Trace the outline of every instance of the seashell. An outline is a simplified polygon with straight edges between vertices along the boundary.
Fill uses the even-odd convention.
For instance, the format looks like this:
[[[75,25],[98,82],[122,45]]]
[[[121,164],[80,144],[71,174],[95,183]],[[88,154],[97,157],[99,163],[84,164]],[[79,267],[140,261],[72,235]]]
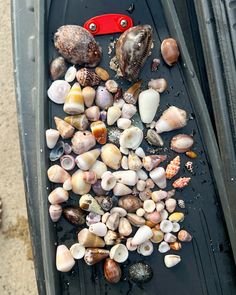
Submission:
[[[118,91],[118,87],[119,87],[116,81],[114,80],[107,80],[105,84],[105,86],[108,91],[112,93],[116,93]]]
[[[166,255],[164,258],[164,262],[166,266],[166,267],[170,268],[176,265],[181,261],[181,257],[178,255],[174,255],[170,254],[172,255]]]
[[[137,107],[131,104],[129,104],[125,103],[122,108],[122,112],[121,116],[122,118],[131,119],[137,111]]]
[[[133,264],[128,268],[128,273],[129,277],[133,282],[138,283],[145,283],[151,280],[153,276],[153,271],[150,265],[149,265],[145,262],[141,261]]]
[[[185,166],[187,170],[191,173],[193,173],[193,162],[189,161],[185,163]]]
[[[71,63],[74,64],[85,65],[90,67],[94,67],[100,62],[102,55],[101,50],[94,38],[87,30],[80,26],[74,25],[65,25],[60,27],[57,31],[54,36],[54,44],[56,48],[63,57]]]
[[[71,87],[69,83],[63,80],[57,80],[52,83],[47,92],[48,97],[55,103],[59,104],[63,104],[65,102],[66,96],[67,96],[69,92]]]
[[[121,217],[123,218],[120,218],[118,230],[119,234],[126,237],[127,236],[129,236],[132,232],[132,227],[129,221],[125,217]]]
[[[58,130],[62,138],[65,139],[71,138],[73,135],[75,130],[74,127],[69,124],[65,121],[57,117],[54,117],[55,122],[57,130]]]
[[[160,100],[160,96],[158,92],[150,88],[150,89],[142,91],[139,95],[138,101],[139,105],[139,111],[141,119],[143,123],[150,123],[152,122],[154,118],[156,113],[159,106]]]
[[[145,210],[142,208],[140,208],[136,210],[136,215],[140,217],[143,217],[145,213]]]
[[[121,98],[120,98],[116,100],[115,99],[116,93],[114,96],[114,101],[113,105],[116,106],[117,106],[121,109],[122,109],[125,103],[125,101]]]
[[[91,168],[96,161],[100,154],[100,149],[94,149],[79,155],[79,156],[76,157],[75,161],[78,167],[82,170],[87,170]]]
[[[154,243],[158,243],[162,242],[164,237],[164,233],[161,231],[155,228],[152,228],[153,235],[151,239],[152,242]]]
[[[100,179],[101,179],[101,177],[107,170],[107,166],[102,162],[98,160],[96,160],[96,161],[90,169],[89,171],[96,173],[97,178]]]
[[[63,188],[68,191],[72,190],[72,187],[71,178],[68,178],[63,184]]]
[[[170,233],[166,233],[164,236],[164,241],[168,243],[172,243],[176,242],[177,238],[176,236]]]
[[[169,251],[170,249],[170,247],[168,243],[164,241],[160,243],[158,247],[158,251],[161,253],[165,253]]]
[[[120,147],[120,150],[122,154],[128,155],[129,153],[129,149]],[[127,157],[127,159],[128,159],[128,158]]]
[[[135,151],[135,153],[138,157],[143,158],[145,157],[145,154],[144,150],[140,147],[138,147]]]
[[[50,76],[52,81],[62,78],[67,70],[68,66],[64,58],[60,56],[52,60],[52,61],[50,65]]]
[[[151,67],[151,71],[154,72],[158,70],[158,66],[160,65],[160,59],[155,58],[152,60]]]
[[[90,212],[86,217],[86,222],[87,226],[89,226],[93,224],[95,224],[101,221],[101,215],[98,214],[93,212]]]
[[[72,115],[80,114],[84,112],[84,102],[81,89],[80,84],[76,82],[72,87],[66,97],[63,109],[64,111],[65,112]]]
[[[175,222],[172,222],[173,227],[172,232],[179,232],[180,228],[180,227],[179,223]]]
[[[153,34],[151,26],[147,25],[138,25],[140,26],[133,27],[127,30],[121,35],[116,44],[116,56],[119,67],[123,77],[128,80],[132,81],[137,79],[140,71],[149,55],[151,48],[153,40]]]
[[[119,263],[123,263],[124,262],[128,259],[129,253],[125,245],[121,244],[118,244],[114,246],[110,249],[110,258],[114,260]]]
[[[83,211],[81,210],[79,206],[71,206],[67,207],[64,207],[63,210],[63,216],[72,224],[77,225],[81,225],[85,223],[85,215]]]
[[[150,221],[155,224],[159,223],[160,221],[161,223],[161,216],[160,212],[154,211],[155,212],[147,213],[145,215],[146,220]]]
[[[143,243],[137,247],[137,252],[142,255],[145,256],[150,256],[153,252],[154,248],[152,243],[151,241],[147,241]]]
[[[108,218],[111,214],[110,212],[106,212],[102,217],[102,220],[100,220],[104,223],[106,223],[106,222]]]
[[[73,156],[69,155],[65,155],[60,158],[60,163],[62,168],[68,171],[73,170],[73,169],[75,166],[75,160]]]
[[[171,179],[176,175],[177,175],[180,169],[180,158],[181,157],[177,156],[167,165],[166,172],[166,177],[167,179]]]
[[[173,213],[169,216],[169,220],[172,222],[178,222],[176,223],[181,222],[184,220],[184,214],[181,212],[175,212]]]
[[[133,213],[128,213],[127,216],[127,218],[131,224],[137,227],[139,227],[145,225],[145,219],[142,217],[140,217]]]
[[[125,217],[127,215],[127,211],[123,208],[119,207],[113,207],[110,212],[111,214],[116,212],[117,213],[121,216],[119,217]]]
[[[72,145],[73,152],[77,154],[81,154],[86,152],[96,145],[96,141],[94,136],[93,136],[91,132],[87,131],[82,132],[80,131],[79,131],[75,133],[71,141]]]
[[[109,78],[109,73],[104,69],[100,67],[96,67],[95,69],[95,73],[99,76],[102,81],[107,81]]]
[[[82,95],[84,99],[84,102],[87,108],[91,107],[93,104],[95,99],[96,93],[95,89],[90,86],[87,86],[82,89]]]
[[[192,240],[192,236],[185,230],[180,230],[178,234],[178,239],[182,242],[190,242]]]
[[[162,167],[158,167],[156,168],[149,173],[149,175],[151,178],[159,188],[164,189],[166,186],[167,185],[166,180],[165,169]]]
[[[137,171],[141,169],[142,167],[142,162],[138,156],[133,152],[132,151],[129,153],[128,160],[128,166],[130,170]]]
[[[144,225],[140,227],[135,234],[132,240],[132,244],[135,245],[140,245],[148,240],[152,238],[153,234],[152,230],[146,225]]]
[[[121,134],[121,130],[116,127],[110,127],[108,131],[108,138],[110,142],[111,143],[112,143],[118,146],[119,144],[119,139]]]
[[[151,197],[154,202],[158,202],[168,197],[166,196],[168,195],[166,191],[160,190],[156,191],[153,191]]]
[[[146,186],[146,182],[143,180],[138,180],[136,187],[139,192],[145,191],[144,190]]]
[[[80,198],[79,202],[80,208],[84,210],[89,212],[93,212],[97,214],[102,215],[104,214],[104,212],[101,208],[97,201],[89,194],[85,194]]]
[[[72,182],[71,180],[72,187],[72,191],[76,194],[82,195],[87,193],[89,192],[91,188],[91,184],[86,183],[83,179],[83,171],[81,170],[77,170],[72,176]]]
[[[83,131],[87,129],[89,124],[87,117],[86,118],[85,114],[80,114],[82,115],[69,116],[65,117],[64,120],[66,122],[71,125],[77,129],[81,131]]]
[[[173,213],[176,207],[177,203],[175,199],[171,198],[165,201],[166,210],[170,213]]]
[[[168,86],[167,82],[164,78],[160,78],[158,79],[151,79],[148,84],[148,87],[153,89],[160,93],[162,93],[166,90]]]
[[[106,280],[110,283],[115,284],[113,283],[118,283],[120,281],[122,273],[119,264],[115,261],[109,258],[108,257],[105,261],[104,266],[104,275]]]
[[[136,250],[137,248],[137,246],[133,246],[132,243],[132,238],[128,238],[126,241],[126,247],[130,252],[131,250],[131,252]]]
[[[109,190],[113,189],[116,184],[117,181],[116,180],[115,176],[109,171],[105,172],[102,176],[102,180],[101,184],[102,188],[106,191],[111,191]]]
[[[127,195],[120,198],[118,204],[121,208],[125,209],[128,213],[131,213],[136,212],[137,209],[141,207],[142,207],[142,203],[140,199],[132,195]]]
[[[197,157],[197,153],[193,151],[188,151],[185,153],[188,157],[193,159]]]
[[[171,143],[170,148],[173,150],[178,153],[184,153],[190,150],[194,143],[193,137],[189,135],[185,134],[178,134],[171,139]]]
[[[100,120],[104,122],[107,120],[107,112],[105,111],[101,111],[100,114]]]
[[[76,77],[77,68],[76,70],[75,66],[72,66],[68,68],[65,74],[65,78],[64,76],[65,81],[69,82],[70,83],[74,81]]]
[[[45,133],[46,135],[46,143],[48,148],[53,149],[55,146],[59,138],[60,134],[58,130],[52,129],[47,129]]]
[[[121,183],[117,183],[113,189],[113,194],[116,196],[124,196],[132,193],[132,190],[127,186]]]
[[[56,266],[57,270],[62,272],[66,272],[70,271],[73,267],[75,263],[75,261],[71,253],[68,248],[64,245],[60,245],[57,247],[56,254]]]
[[[172,66],[177,62],[180,54],[176,40],[172,38],[166,38],[168,39],[164,39],[161,44],[161,53],[163,58],[167,65]]]
[[[105,224],[101,222],[97,222],[99,223],[91,224],[89,227],[89,231],[100,237],[104,237],[105,236],[107,232],[107,228]]]
[[[174,130],[179,129],[187,125],[187,115],[186,111],[178,108],[174,106],[170,106],[166,111],[164,111],[160,118],[157,122],[155,127],[158,134],[159,133],[160,133]]]
[[[53,204],[55,205],[50,205],[49,209],[49,213],[50,217],[53,222],[57,222],[60,218],[62,213],[62,207],[58,204]]]
[[[117,106],[111,106],[113,107],[109,107],[107,113],[107,124],[110,126],[114,124],[120,117],[121,115],[121,111],[119,107]]]
[[[106,226],[109,227],[107,228],[113,231],[117,230],[117,229],[119,225],[119,221],[120,217],[119,213],[115,212],[113,213],[111,213],[111,214],[108,218],[106,222]]]
[[[98,143],[103,144],[105,144],[107,140],[107,129],[105,123],[101,121],[92,122],[90,126],[92,133],[96,139]]]
[[[150,171],[157,167],[159,164],[167,159],[167,156],[165,155],[148,155],[150,156],[145,156],[142,161],[143,163],[143,167],[148,171]]]
[[[155,187],[155,185],[152,179],[150,178],[149,177],[146,181],[146,188],[151,188],[151,189]]]
[[[181,177],[177,179],[177,181],[176,179],[172,185],[174,188],[183,188],[187,186],[188,186],[189,183],[191,179],[190,177]]]
[[[110,230],[108,230],[106,236],[105,234],[104,240],[106,245],[111,246],[115,244],[117,239],[118,239],[119,235],[117,232]]]
[[[121,166],[124,170],[128,170],[128,157],[127,156],[123,156],[121,162]]]
[[[64,153],[67,155],[71,153],[72,152],[72,148],[70,144],[66,143],[64,143]]]
[[[78,70],[76,74],[76,78],[80,85],[84,87],[89,86],[94,86],[99,85],[100,81],[100,77],[94,72],[85,68],[81,68],[83,69]]]
[[[100,197],[95,197],[96,200],[104,211],[110,211],[113,206],[113,199],[111,197],[107,196],[98,196]]]
[[[151,193],[152,193],[150,189],[148,188],[145,189],[145,190],[139,193],[139,198],[143,201],[144,201],[151,198]]]
[[[173,189],[167,192],[167,199],[171,198],[175,196],[175,189]]]
[[[157,225],[156,224],[148,220],[146,220],[145,225],[150,226],[148,227],[153,228]]]
[[[61,157],[64,153],[64,143],[63,141],[59,141],[51,151],[50,150],[49,157],[50,161],[56,161],[61,158]]]
[[[80,244],[86,248],[88,247],[95,248],[103,248],[105,245],[105,243],[102,238],[99,237],[89,231],[89,229],[85,228],[78,233],[78,240]]]
[[[183,200],[178,200],[178,206],[182,209],[186,208],[185,207],[185,201]]]
[[[167,220],[167,219],[169,215],[168,211],[164,209],[165,210],[163,210],[160,212],[161,216],[162,221],[163,220]]]
[[[103,86],[99,86],[97,89],[96,94],[95,103],[100,109],[105,110],[112,106],[114,100],[112,94]]]
[[[124,93],[123,97],[126,103],[130,104],[134,104],[135,105],[137,101],[139,93],[140,93],[140,89],[142,82],[142,80],[140,80],[134,84]]]
[[[86,108],[85,114],[89,121],[90,121],[94,122],[99,120],[100,116],[100,110],[98,106],[93,106],[89,107],[87,110]]]
[[[107,143],[109,144],[104,145],[101,150],[101,157],[103,162],[109,167],[115,170],[117,170],[120,168],[120,164],[122,156],[118,148],[113,144]]]
[[[160,224],[160,230],[164,233],[170,233],[172,231],[173,227],[173,225],[171,221],[169,220],[162,220]]]
[[[143,204],[143,209],[146,211],[144,212],[151,213],[155,210],[156,205],[154,201],[152,200],[145,200]]]
[[[93,171],[85,171],[87,172],[83,172],[83,180],[87,183],[91,184],[95,184],[97,181],[97,176],[95,172]]]
[[[138,178],[139,179],[143,180],[147,180],[148,178],[148,176],[144,170],[140,169],[141,170],[136,171]]]
[[[99,196],[106,195],[106,191],[103,190],[101,186],[101,180],[98,180],[94,185],[93,183],[92,188],[95,194]]]
[[[152,129],[149,129],[147,132],[146,139],[150,145],[156,146],[160,147],[158,146],[163,146],[164,144],[164,143],[160,135]]]
[[[51,182],[56,183],[64,183],[68,178],[69,180],[70,176],[68,172],[63,169],[63,168],[58,165],[54,165],[50,167],[47,172],[48,178]]]
[[[135,150],[138,148],[141,143],[143,139],[143,134],[142,130],[137,127],[131,127],[123,131],[120,137],[120,145],[121,147]]]
[[[85,253],[86,250],[84,246],[83,246],[78,243],[73,244],[70,248],[70,251],[74,259],[82,259],[84,257]]]
[[[169,247],[170,245],[170,249],[177,251],[181,250],[182,246],[181,243],[177,242],[173,242],[175,243],[170,243]]]

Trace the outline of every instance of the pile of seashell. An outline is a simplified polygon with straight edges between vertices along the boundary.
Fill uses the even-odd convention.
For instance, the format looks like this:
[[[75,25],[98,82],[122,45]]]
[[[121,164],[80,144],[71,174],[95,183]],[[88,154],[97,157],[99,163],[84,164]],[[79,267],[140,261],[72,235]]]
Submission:
[[[115,80],[111,80],[107,71],[99,66],[94,71],[87,69],[97,65],[101,57],[101,50],[91,34],[79,26],[62,26],[55,35],[55,45],[63,57],[58,57],[51,63],[50,70],[53,82],[48,90],[48,97],[57,104],[63,104],[63,110],[67,114],[64,118],[54,117],[56,129],[46,129],[46,143],[50,150],[49,157],[52,162],[59,161],[47,170],[48,178],[52,183],[63,185],[54,189],[48,196],[50,218],[56,223],[62,215],[73,225],[79,226],[78,241],[68,249],[65,245],[58,245],[56,256],[56,267],[60,272],[69,272],[75,264],[75,259],[84,259],[86,264],[93,265],[104,259],[104,276],[109,283],[116,283],[120,281],[122,273],[119,264],[128,260],[129,252],[136,251],[144,257],[153,254],[155,243],[160,253],[166,253],[171,250],[179,251],[183,243],[192,241],[192,235],[181,228],[181,223],[184,219],[184,214],[176,209],[175,189],[183,188],[189,184],[191,177],[179,177],[172,183],[173,189],[166,192],[167,182],[179,173],[181,159],[179,154],[165,166],[161,165],[167,160],[167,156],[157,154],[147,155],[141,146],[144,139],[143,131],[133,123],[132,118],[138,111],[142,122],[149,126],[146,139],[151,145],[164,146],[163,140],[159,134],[184,127],[187,123],[187,112],[172,105],[164,112],[157,122],[153,121],[159,107],[160,95],[168,87],[165,79],[151,80],[148,84],[149,89],[141,91],[141,81],[136,82],[123,93],[121,88]],[[117,43],[117,58],[121,73],[129,80],[136,79],[151,49],[152,39],[152,28],[146,25],[132,28],[123,33]],[[139,53],[143,63],[133,69],[129,66],[134,60],[124,61],[122,56],[125,45],[133,35],[142,35],[144,47]],[[186,134],[178,134],[172,138],[170,148],[177,153],[187,153],[191,159],[197,156],[191,149],[194,143],[193,137]],[[153,275],[151,267],[142,261],[129,266],[129,277],[135,282],[145,282],[151,279]],[[175,39],[167,39],[161,44],[162,57],[169,66],[177,62],[179,53]],[[164,257],[164,264],[169,268],[179,263],[181,259],[180,255],[171,254]],[[78,196],[78,206],[71,206],[66,204],[71,190]],[[109,131],[113,127],[118,132],[115,143],[110,139]],[[71,63],[87,66],[77,70],[75,66],[68,67],[65,59]],[[186,165],[187,169],[193,170],[190,160]],[[65,142],[61,139],[72,139]],[[90,46],[90,51],[85,50]]]

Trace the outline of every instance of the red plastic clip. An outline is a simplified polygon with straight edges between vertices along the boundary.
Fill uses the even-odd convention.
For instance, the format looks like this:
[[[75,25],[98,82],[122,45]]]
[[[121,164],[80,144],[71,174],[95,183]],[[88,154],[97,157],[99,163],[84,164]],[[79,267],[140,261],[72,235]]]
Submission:
[[[84,24],[84,28],[88,30],[91,34],[96,35],[111,34],[119,32],[123,32],[133,26],[133,21],[129,16],[121,14],[105,14],[103,15],[97,16],[90,19]]]

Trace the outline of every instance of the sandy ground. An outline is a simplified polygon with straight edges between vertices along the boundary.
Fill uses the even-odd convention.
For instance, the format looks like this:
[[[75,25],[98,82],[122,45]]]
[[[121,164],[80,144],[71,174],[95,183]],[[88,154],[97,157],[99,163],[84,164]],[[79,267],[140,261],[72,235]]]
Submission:
[[[2,226],[0,230],[0,295],[12,294],[25,295],[29,294],[32,295],[37,294],[35,279],[28,228],[24,191],[22,170],[20,154],[16,108],[15,101],[11,41],[10,4],[10,0],[0,0],[0,95],[0,142],[1,146],[0,161],[0,169],[1,173],[0,186],[0,196],[2,200],[3,213],[2,218]]]

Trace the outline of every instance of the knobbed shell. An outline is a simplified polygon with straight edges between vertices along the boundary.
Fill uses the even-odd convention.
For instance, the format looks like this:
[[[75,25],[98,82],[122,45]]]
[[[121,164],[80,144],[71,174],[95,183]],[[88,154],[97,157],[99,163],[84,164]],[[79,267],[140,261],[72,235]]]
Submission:
[[[180,54],[179,51],[177,43],[175,39],[171,38],[167,38],[166,40],[165,38],[161,44],[161,53],[164,60],[167,64],[167,65],[172,66],[177,62]]]
[[[53,81],[63,77],[65,73],[67,70],[68,66],[64,58],[60,56],[61,57],[58,57],[53,60],[52,61],[50,65],[50,76]]]
[[[133,27],[127,30],[121,35],[116,44],[116,57],[123,77],[130,81],[132,81],[138,78],[140,70],[141,70],[150,52],[153,40],[153,34],[152,29],[150,25],[138,25],[140,26]]]
[[[87,30],[82,27],[75,25],[66,25],[60,27],[57,31],[54,36],[54,44],[63,57],[71,63],[74,64],[85,65],[90,67],[94,67],[100,62],[102,54],[101,49],[96,42],[94,38]]]
[[[76,74],[76,78],[80,85],[84,86],[94,86],[99,85],[100,81],[100,79],[95,72],[92,71],[87,69],[88,68],[81,68]]]
[[[66,97],[69,92],[71,87],[69,83],[63,80],[57,80],[52,83],[47,92],[49,98],[54,102],[58,104],[63,104],[65,101]]]

